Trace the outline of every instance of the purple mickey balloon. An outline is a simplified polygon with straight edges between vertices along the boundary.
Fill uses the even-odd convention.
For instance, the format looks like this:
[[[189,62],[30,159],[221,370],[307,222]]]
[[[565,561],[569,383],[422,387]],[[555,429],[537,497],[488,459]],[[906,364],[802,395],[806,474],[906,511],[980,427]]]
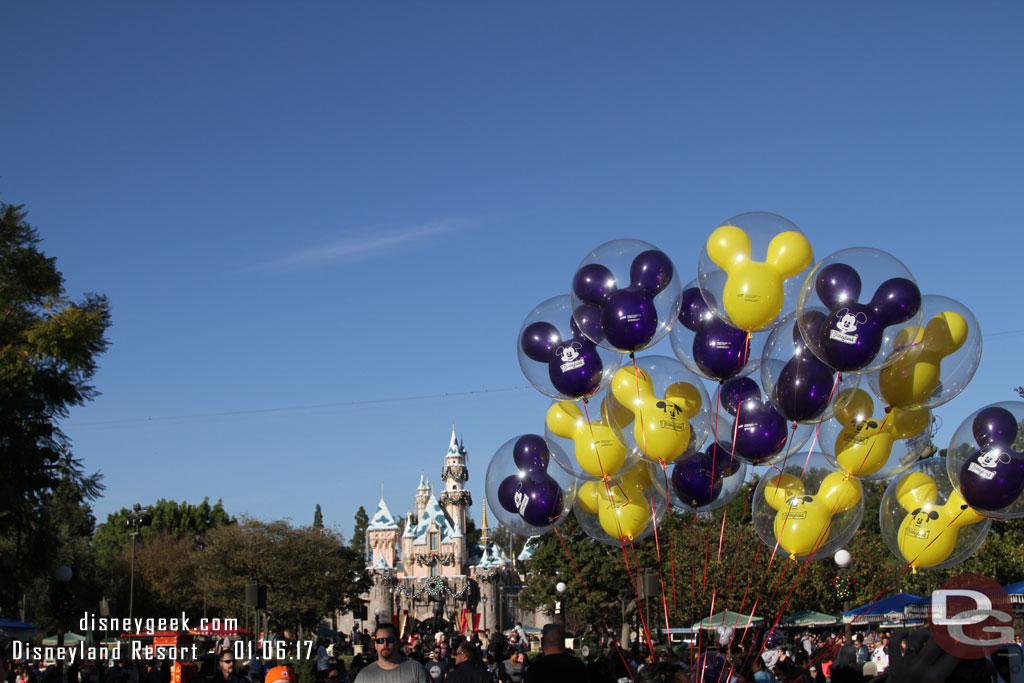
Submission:
[[[520,343],[525,354],[531,359],[538,362],[547,363],[552,357],[556,349],[562,342],[561,336],[555,326],[547,322],[539,321],[530,324],[523,332]]]
[[[795,354],[785,365],[780,373],[773,391],[772,403],[781,415],[790,421],[801,422],[815,419],[823,414],[831,402],[835,387],[835,371],[813,355],[800,335],[799,326],[794,326],[793,331]],[[804,314],[804,324],[816,334],[825,318],[821,312],[812,311]]]
[[[668,256],[661,251],[656,249],[643,251],[632,260],[630,271],[630,277],[632,286],[653,297],[665,289],[672,279],[674,268],[672,263]]]
[[[708,451],[695,453],[692,457],[675,464],[672,471],[671,480],[674,490],[681,501],[692,507],[703,507],[716,500],[722,491],[724,479],[738,471],[739,463],[732,458],[724,445],[714,444]]]
[[[815,285],[819,298],[829,308],[830,312],[819,334],[818,343],[825,362],[831,367],[842,372],[854,371],[869,366],[880,350],[886,328],[910,320],[920,310],[921,294],[915,283],[905,278],[891,278],[881,284],[868,304],[862,304],[857,301],[860,291],[860,277],[853,268],[845,264],[837,263],[823,268],[817,277]]]
[[[755,381],[749,378],[736,378],[722,384],[721,402],[728,412],[736,417],[734,437],[735,455],[754,464],[759,464],[780,453],[787,441],[789,433],[789,426],[787,421],[769,402],[761,400],[761,392]]]
[[[760,401],[761,397],[761,391],[755,380],[749,377],[730,379],[722,384],[720,394],[720,403],[729,413],[735,416],[742,403],[749,400]]]
[[[522,473],[545,473],[549,462],[549,450],[543,437],[535,434],[526,434],[519,438],[513,448],[513,460]]]
[[[971,507],[983,511],[999,511],[1015,503],[1024,491],[1024,455],[1011,448],[1017,436],[1018,426],[1013,414],[1000,406],[991,406],[980,411],[973,422],[972,428],[976,441],[981,448],[965,460],[960,470],[960,487],[964,498]]]
[[[682,306],[678,319],[681,324],[695,333],[692,346],[693,358],[699,369],[709,378],[721,381],[734,376],[744,368],[749,356],[749,336],[747,332],[734,327],[716,316],[704,300],[698,288],[689,288],[683,292]]]
[[[596,343],[602,342],[604,335],[601,326],[601,311],[599,307],[588,304],[582,304],[577,306],[570,321],[570,327],[574,337],[579,338],[582,336]]]
[[[521,476],[517,475],[510,475],[502,480],[498,488],[498,500],[502,508],[511,513],[518,512],[515,501],[515,495],[518,489]]]
[[[532,526],[541,527],[549,525],[561,513],[562,503],[562,490],[557,481],[545,472],[535,472],[527,475],[522,481],[516,496],[516,503],[518,507],[518,512],[522,519]]]

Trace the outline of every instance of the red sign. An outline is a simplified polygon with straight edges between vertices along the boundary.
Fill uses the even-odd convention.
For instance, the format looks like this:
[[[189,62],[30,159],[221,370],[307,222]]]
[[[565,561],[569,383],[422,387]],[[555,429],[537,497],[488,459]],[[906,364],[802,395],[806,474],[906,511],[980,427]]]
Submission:
[[[962,574],[943,583],[940,588],[932,593],[929,615],[929,628],[934,639],[944,650],[957,657],[965,659],[976,659],[995,653],[1003,644],[1014,641],[1013,620],[1013,607],[1008,595],[997,582],[987,577],[975,574]]]

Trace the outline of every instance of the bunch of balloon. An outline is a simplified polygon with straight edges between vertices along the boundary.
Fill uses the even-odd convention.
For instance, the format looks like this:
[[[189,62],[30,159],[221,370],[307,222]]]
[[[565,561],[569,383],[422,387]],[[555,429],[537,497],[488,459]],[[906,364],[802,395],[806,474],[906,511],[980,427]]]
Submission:
[[[606,393],[600,404],[599,414],[590,414],[586,404],[582,407],[570,401],[556,401],[550,405],[545,418],[545,439],[553,446],[552,454],[557,464],[577,478],[584,481],[601,479],[605,476],[617,474],[624,467],[629,468],[640,456],[630,451],[617,435],[611,425],[628,425],[633,418],[633,413],[618,403],[610,393]],[[559,454],[569,453],[573,456],[562,459]]]
[[[796,307],[796,298],[807,271],[814,259],[810,243],[797,226],[784,217],[765,212],[750,212],[733,217],[714,230],[707,240],[698,261],[698,281],[704,300],[722,318],[734,327],[747,332],[768,329]]]
[[[752,363],[755,372],[751,376],[734,378],[720,384],[719,404],[731,418],[718,417],[713,432],[719,440],[726,439],[733,444],[733,454],[742,461],[755,465],[759,465],[777,462],[798,451],[807,442],[813,430],[810,426],[788,421],[772,404],[759,384],[759,361]]]
[[[534,536],[543,534],[562,522],[575,501],[577,485],[573,477],[559,466],[550,466],[552,447],[538,434],[526,434],[510,439],[497,450],[491,460],[486,474],[485,487],[489,507],[502,525],[519,535]],[[556,457],[566,457],[561,453]]]
[[[1024,402],[1012,401],[992,404],[974,412],[961,423],[954,434],[947,451],[946,466],[950,481],[962,496],[966,503],[986,516],[998,519],[1011,519],[1024,517],[1024,425]]]
[[[621,364],[622,355],[598,346],[593,339],[599,335],[600,327],[592,328],[588,336],[583,333],[573,316],[574,311],[569,295],[561,295],[542,302],[529,313],[521,325],[516,346],[520,366],[524,375],[534,388],[547,396],[564,400],[585,399],[603,390]]]
[[[926,453],[931,444],[932,415],[929,410],[911,411],[898,408],[888,408],[876,413],[874,400],[865,390],[858,388],[844,391],[848,394],[840,397],[841,408],[836,409],[834,419],[824,423],[819,440],[820,447],[832,464],[861,479],[875,481],[887,479],[907,469]]]
[[[596,344],[621,353],[632,353],[651,346],[668,334],[679,314],[681,287],[674,265],[665,253],[648,243],[631,239],[620,239],[603,244],[589,253],[578,266],[572,279],[571,298],[576,324],[583,334]]]
[[[783,320],[769,335],[761,358],[760,377],[762,386],[768,399],[777,412],[791,422],[813,424],[829,419],[833,414],[841,397],[848,396],[847,390],[856,388],[860,380],[859,375],[843,375],[827,365],[811,352],[801,332],[796,313]],[[822,311],[804,311],[803,316],[813,318],[822,324],[826,318]]]
[[[721,318],[705,300],[695,279],[683,289],[681,306],[677,323],[671,330],[670,339],[674,353],[688,369],[712,381],[721,382],[735,377],[748,375],[753,371],[762,351],[767,334],[752,334],[738,328]]]
[[[609,412],[612,428],[619,439],[631,453],[657,463],[664,469],[672,462],[696,452],[707,438],[711,428],[710,403],[707,392],[699,377],[685,368],[677,359],[664,356],[646,356],[635,359],[635,365],[625,365],[614,375],[608,391],[618,405]]]
[[[933,409],[951,401],[963,390],[973,377],[980,363],[982,352],[982,335],[978,322],[968,308],[954,299],[937,295],[924,295],[921,302],[922,325],[905,327],[894,339],[895,362],[867,375],[868,382],[874,394],[884,400],[888,406],[905,410],[922,410]]]
[[[863,517],[864,503],[861,484],[855,477],[832,466],[819,454],[803,453],[789,459],[784,469],[774,465],[760,480],[753,496],[751,508],[755,530],[764,544],[774,549],[780,548],[793,559],[810,560],[829,557],[852,539]]]
[[[851,248],[831,254],[816,265],[807,278],[800,293],[797,305],[797,319],[802,337],[813,354],[839,373],[867,373],[896,362],[910,347],[897,348],[896,342],[905,338],[907,328],[918,328],[921,317],[921,294],[911,273],[898,259],[880,250],[869,248]],[[867,303],[861,303],[862,296],[871,298]],[[824,313],[823,321],[818,313]]]
[[[733,448],[730,443],[720,441],[686,459],[674,463],[670,469],[669,499],[673,506],[685,512],[706,512],[718,509],[728,504],[741,491],[746,479],[747,468],[746,463],[732,454]]]
[[[892,553],[915,571],[919,569],[942,569],[961,563],[973,554],[983,543],[991,526],[991,521],[969,506],[963,496],[952,485],[947,475],[945,459],[936,457],[918,461],[905,472],[892,479],[883,496],[879,513],[882,538]]]
[[[653,463],[641,459],[632,466],[605,480],[585,482],[580,486],[575,505],[575,513],[581,527],[587,535],[602,543],[613,545],[637,542],[649,536],[664,517],[668,507],[665,489],[661,484],[661,474]]]

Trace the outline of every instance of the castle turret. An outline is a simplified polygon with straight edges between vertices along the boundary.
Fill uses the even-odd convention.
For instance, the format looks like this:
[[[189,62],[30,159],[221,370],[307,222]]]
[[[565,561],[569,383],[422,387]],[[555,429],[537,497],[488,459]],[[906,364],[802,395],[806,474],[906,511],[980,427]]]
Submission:
[[[421,477],[415,498],[416,506],[416,515],[417,521],[423,514],[423,512],[431,495],[431,487],[428,481],[425,478],[424,473],[421,469]]]
[[[487,514],[487,501],[485,496],[483,501],[482,510],[482,524],[480,530],[480,545],[485,548],[486,548],[489,542],[489,532]]]
[[[445,455],[441,476],[444,488],[439,500],[449,518],[461,529],[466,529],[466,508],[472,505],[470,492],[464,488],[468,478],[468,470],[466,466],[467,450],[459,441],[453,424],[449,447]]]

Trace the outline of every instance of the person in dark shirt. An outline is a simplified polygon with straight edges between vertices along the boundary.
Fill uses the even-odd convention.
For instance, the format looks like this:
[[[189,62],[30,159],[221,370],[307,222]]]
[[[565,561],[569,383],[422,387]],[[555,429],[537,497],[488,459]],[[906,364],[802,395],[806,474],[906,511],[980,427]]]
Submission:
[[[446,683],[491,683],[492,679],[490,673],[480,664],[480,650],[469,641],[463,641],[455,649],[455,667],[447,677]]]
[[[584,663],[571,652],[566,652],[564,646],[564,632],[560,625],[551,623],[543,626],[541,641],[542,655],[529,663],[524,678],[525,683],[565,683],[569,681],[583,681],[586,677],[586,671]]]

